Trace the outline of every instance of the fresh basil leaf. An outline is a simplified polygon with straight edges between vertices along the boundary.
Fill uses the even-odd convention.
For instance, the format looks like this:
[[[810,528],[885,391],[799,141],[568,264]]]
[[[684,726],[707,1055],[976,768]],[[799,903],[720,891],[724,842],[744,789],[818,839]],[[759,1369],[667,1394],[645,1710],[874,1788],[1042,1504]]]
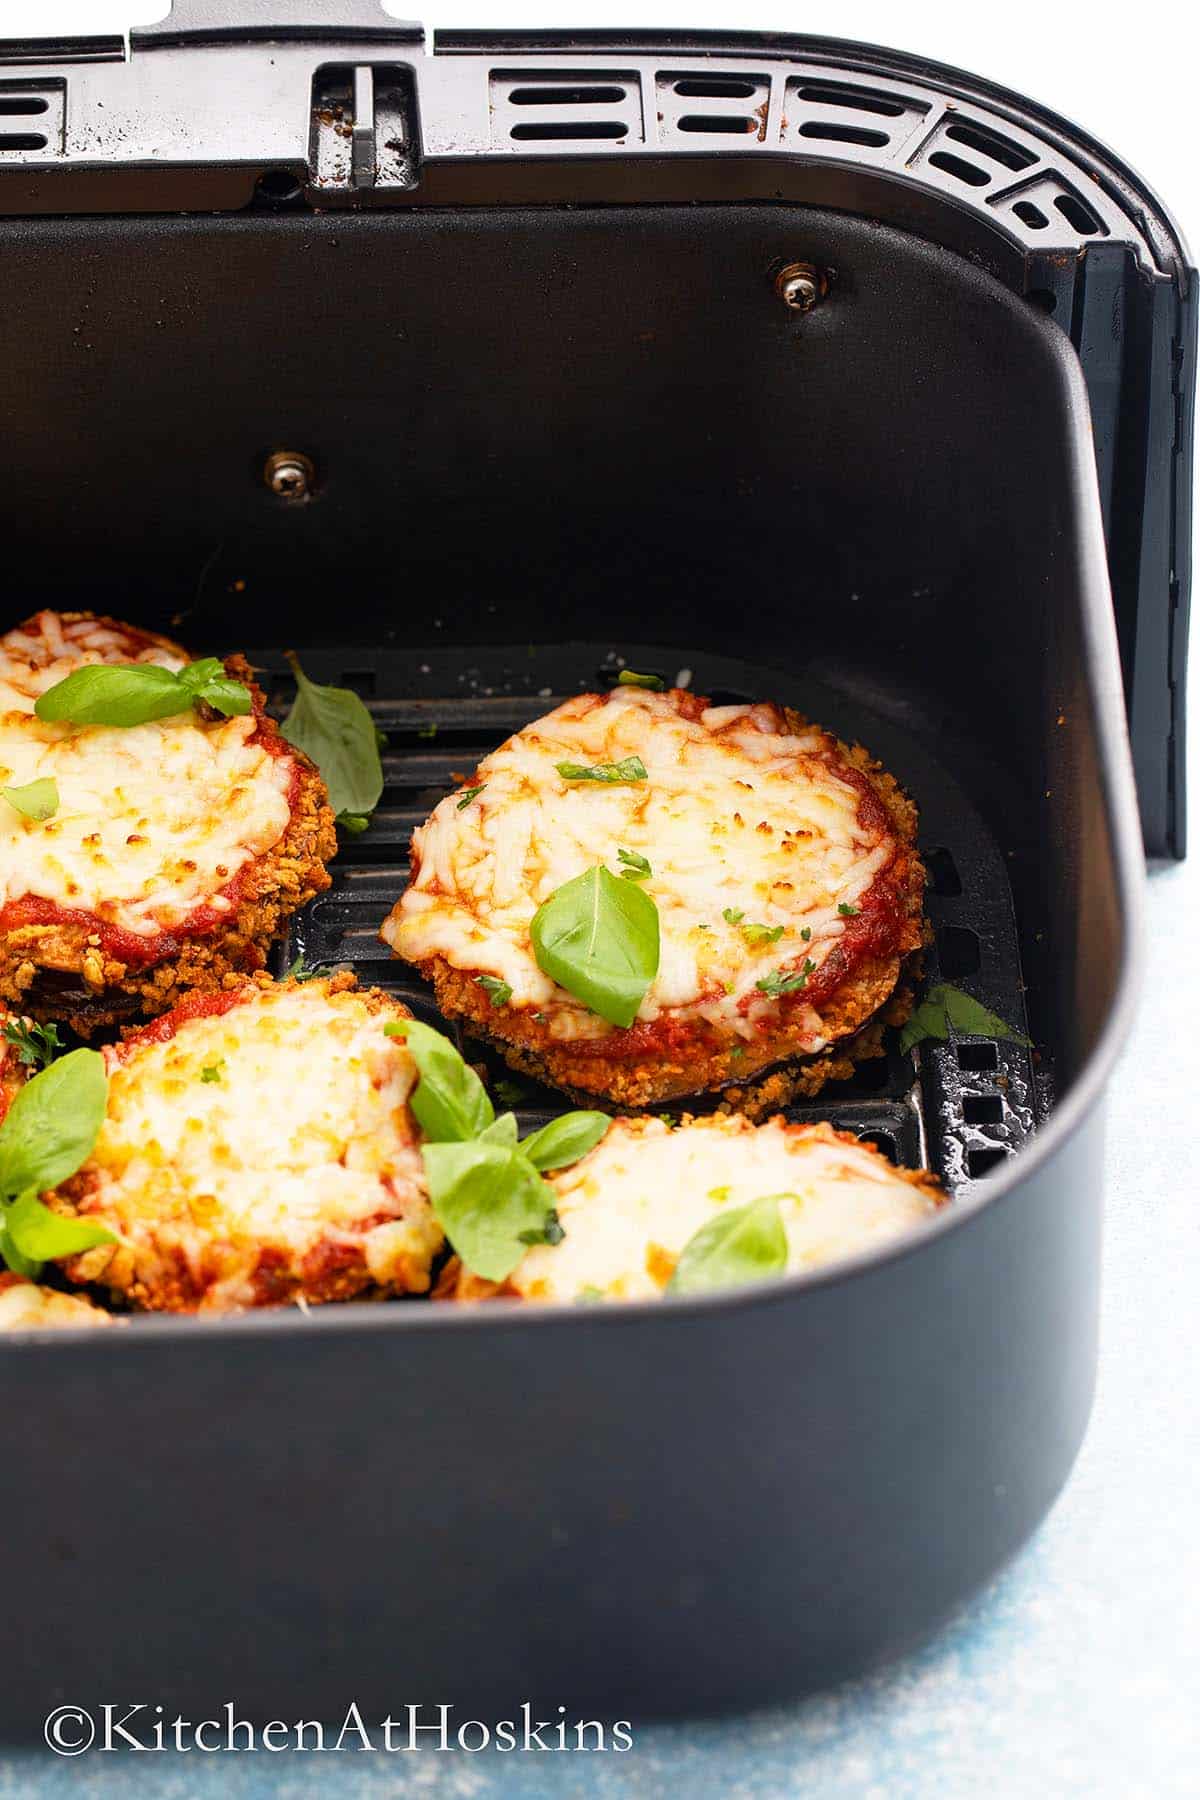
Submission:
[[[699,1229],[684,1247],[666,1291],[674,1293],[700,1293],[781,1275],[787,1267],[788,1246],[778,1201],[791,1195],[766,1196],[723,1212]]]
[[[522,1231],[519,1235],[519,1242],[528,1245],[547,1245],[554,1247],[564,1241],[566,1234],[556,1209],[552,1207],[548,1211],[541,1228]]]
[[[41,1273],[41,1261],[25,1258],[20,1252],[3,1223],[0,1223],[0,1259],[12,1273],[35,1281]],[[0,1219],[7,1209],[0,1208]]]
[[[800,971],[785,974],[777,970],[758,980],[755,985],[758,990],[771,997],[778,997],[796,991],[801,991],[806,987],[809,978],[816,968],[816,964],[807,958]]]
[[[481,784],[463,789],[457,799],[456,810],[461,812],[480,794],[484,791],[486,784]]]
[[[187,664],[177,672],[176,678],[183,687],[193,694],[197,694],[211,681],[224,675],[224,669],[220,659],[212,657],[198,659]]]
[[[573,1111],[556,1118],[524,1140],[521,1145],[522,1152],[536,1168],[544,1172],[565,1167],[578,1161],[592,1149],[605,1134],[612,1121],[608,1115],[597,1111]]]
[[[408,1104],[430,1142],[456,1142],[472,1139],[494,1122],[494,1108],[479,1077],[445,1036],[411,1018],[384,1026],[385,1035],[404,1038],[418,1068],[419,1080]]]
[[[18,813],[36,822],[43,822],[54,816],[60,804],[56,782],[51,778],[40,778],[22,786],[7,786],[0,789],[0,795]]]
[[[937,1002],[930,994],[914,1011],[901,1029],[899,1046],[902,1053],[906,1053],[926,1039],[945,1041],[948,1036],[948,1023],[944,1004]]]
[[[648,779],[646,767],[639,756],[633,755],[621,761],[588,766],[569,762],[556,763],[557,771],[561,778],[569,782],[589,781],[611,784],[632,784]]]
[[[55,1187],[75,1173],[92,1150],[105,1116],[107,1085],[103,1057],[95,1051],[80,1048],[64,1056],[27,1082],[14,1098],[0,1127],[0,1196],[11,1198],[32,1188],[37,1193]]]
[[[185,665],[178,673],[151,662],[130,665],[90,664],[78,669],[41,695],[34,706],[37,717],[45,721],[65,721],[78,725],[101,725],[127,728],[187,711],[202,700],[226,715],[245,715],[251,710],[252,698],[246,686],[225,676],[223,665],[218,658],[207,658]]]
[[[622,864],[621,875],[628,880],[640,881],[651,877],[653,872],[650,862],[646,857],[638,853],[618,848],[618,860]]]
[[[335,821],[336,825],[356,836],[365,831],[370,823],[370,814],[347,812],[342,812],[337,815]]]
[[[56,1024],[48,1023],[44,1025],[22,1020],[10,1020],[4,1026],[0,1036],[16,1049],[19,1065],[32,1068],[45,1068],[61,1054],[65,1048]]]
[[[508,1148],[516,1148],[518,1140],[518,1126],[514,1114],[510,1111],[499,1115],[480,1133],[475,1141],[496,1143]]]
[[[505,1006],[512,997],[512,988],[508,983],[496,977],[488,975],[475,976],[475,982],[490,996],[492,1007],[499,1008]]]
[[[531,924],[531,938],[536,961],[543,972],[608,1023],[625,1028],[632,1025],[644,997],[658,971],[660,951],[659,915],[653,900],[637,885],[624,882],[602,866],[596,866],[558,888],[536,912]]]
[[[905,1053],[925,1039],[947,1040],[951,1028],[960,1033],[1017,1042],[1030,1048],[1032,1041],[962,990],[949,984],[940,983],[933,986],[901,1030],[900,1049]]]
[[[196,698],[225,716],[246,716],[252,709],[252,697],[248,688],[242,683],[222,675],[207,682],[198,690]]]
[[[377,805],[383,789],[383,776],[374,723],[364,702],[349,689],[320,685],[308,680],[294,652],[286,656],[297,681],[297,696],[281,728],[283,736],[316,764],[328,792],[330,805],[335,816],[346,814],[362,817],[370,814]]]
[[[174,672],[158,665],[145,663],[132,665],[89,664],[77,669],[39,696],[34,708],[38,718],[44,721],[65,721],[78,725],[133,726],[186,711],[193,705],[193,693]]]
[[[471,1272],[486,1280],[503,1281],[524,1255],[523,1232],[543,1230],[552,1192],[521,1152],[504,1144],[477,1139],[473,1142],[437,1142],[424,1145],[423,1154],[432,1210],[454,1250]]]
[[[942,983],[942,992],[947,1018],[956,1031],[974,1035],[1000,1038],[1030,1047],[1032,1041],[959,988]]]
[[[617,678],[619,686],[634,687],[654,691],[663,691],[666,684],[659,675],[639,673],[629,669],[622,669]]]
[[[99,1244],[115,1242],[114,1234],[106,1228],[78,1218],[62,1216],[45,1206],[32,1188],[22,1193],[5,1211],[4,1224],[6,1236],[27,1266],[18,1272],[25,1273],[28,1265],[73,1255]]]

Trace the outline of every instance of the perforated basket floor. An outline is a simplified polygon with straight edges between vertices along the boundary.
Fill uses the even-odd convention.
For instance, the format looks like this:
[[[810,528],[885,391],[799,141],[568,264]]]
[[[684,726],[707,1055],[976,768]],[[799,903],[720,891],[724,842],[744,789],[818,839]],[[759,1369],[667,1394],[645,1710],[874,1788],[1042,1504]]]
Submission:
[[[359,979],[401,997],[419,1017],[446,1030],[427,983],[386,951],[377,931],[406,882],[410,835],[440,797],[506,736],[574,692],[612,686],[619,665],[606,645],[350,650],[297,648],[309,676],[358,690],[387,738],[383,800],[364,834],[343,839],[330,890],[298,915],[273,967],[280,974],[298,954],[309,965],[348,965]],[[696,656],[687,679],[693,689],[724,701],[770,698],[789,704],[878,755],[916,800],[921,814],[921,844],[931,879],[926,905],[936,939],[926,955],[927,976],[959,984],[1023,1035],[1027,1030],[1017,933],[1004,859],[961,787],[908,734],[808,678],[718,657]],[[971,1037],[901,1053],[893,1032],[886,1056],[865,1061],[850,1082],[832,1084],[812,1103],[787,1109],[794,1120],[824,1120],[868,1140],[903,1166],[929,1165],[955,1190],[983,1175],[1016,1150],[1034,1128],[1038,1102],[1031,1051],[1017,1042]],[[454,1032],[470,1060],[485,1063],[501,1104],[512,1105],[525,1129],[538,1125],[566,1104],[553,1091],[513,1075],[493,1053]],[[276,712],[285,711],[295,689],[281,653],[269,649],[248,651]],[[625,661],[675,682],[681,668],[679,652],[624,644]]]

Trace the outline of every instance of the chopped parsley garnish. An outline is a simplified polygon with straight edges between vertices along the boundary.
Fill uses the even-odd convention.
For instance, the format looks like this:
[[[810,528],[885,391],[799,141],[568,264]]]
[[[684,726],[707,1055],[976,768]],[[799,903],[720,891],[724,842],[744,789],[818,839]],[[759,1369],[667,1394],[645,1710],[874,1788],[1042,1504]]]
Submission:
[[[464,790],[457,799],[456,810],[461,812],[483,791],[486,784],[481,784]]]
[[[622,865],[621,874],[625,879],[639,881],[649,878],[653,872],[651,865],[647,858],[637,853],[618,848],[618,860]]]
[[[306,964],[303,953],[297,955],[284,974],[284,979],[305,982],[327,975],[330,971],[329,965],[321,964],[310,966]]]
[[[844,902],[839,902],[837,908],[839,915],[845,918],[851,918],[857,916],[859,912],[859,908]]]
[[[575,1298],[578,1303],[590,1304],[603,1301],[605,1297],[603,1290],[591,1284],[581,1287]]]
[[[799,934],[802,942],[810,942],[812,935],[811,927],[807,927],[802,928]]]
[[[512,996],[512,987],[502,979],[488,975],[479,975],[474,980],[489,996],[493,1007],[498,1008],[506,1005]]]
[[[529,1096],[529,1090],[520,1083],[502,1075],[492,1082],[492,1088],[497,1098],[510,1107],[517,1106]]]
[[[432,721],[419,727],[417,733],[418,738],[424,740],[432,740],[436,738],[438,731],[438,726],[436,721]]]
[[[782,937],[784,929],[782,925],[771,927],[758,923],[745,923],[741,928],[743,937],[750,946],[774,944]]]
[[[648,778],[647,770],[640,756],[632,755],[620,761],[606,764],[585,765],[568,762],[556,763],[557,772],[564,781],[571,782],[589,781],[608,784],[629,784],[644,781]]]
[[[807,985],[809,977],[816,969],[816,964],[807,958],[800,971],[785,975],[779,971],[774,971],[756,982],[757,989],[770,997],[776,997],[804,989]]]
[[[4,1025],[1,1037],[16,1049],[19,1065],[32,1068],[47,1068],[65,1048],[56,1024],[50,1023],[44,1025],[22,1020],[11,1020]]]
[[[200,1074],[201,1081],[206,1084],[218,1083],[221,1079],[225,1061],[221,1059],[216,1063],[202,1067]]]
[[[744,919],[744,909],[725,908],[723,912],[722,916],[725,921],[731,925],[738,925]]]
[[[543,1227],[522,1231],[517,1234],[519,1242],[529,1245],[544,1245],[556,1246],[563,1241],[566,1235],[555,1209],[551,1208],[547,1212]]]
[[[639,688],[654,691],[663,691],[665,687],[665,681],[659,676],[652,674],[639,673],[629,669],[622,669],[618,676],[618,685]]]

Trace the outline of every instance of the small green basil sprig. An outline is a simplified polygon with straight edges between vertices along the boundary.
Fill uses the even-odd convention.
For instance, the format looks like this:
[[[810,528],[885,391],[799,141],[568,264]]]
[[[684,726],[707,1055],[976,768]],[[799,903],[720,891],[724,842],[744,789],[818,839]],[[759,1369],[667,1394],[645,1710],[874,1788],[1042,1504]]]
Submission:
[[[581,1111],[564,1114],[519,1143],[516,1118],[510,1111],[497,1116],[482,1082],[445,1036],[413,1019],[386,1024],[385,1034],[404,1039],[420,1075],[409,1105],[426,1138],[422,1150],[432,1210],[451,1245],[469,1271],[486,1280],[501,1282],[514,1270],[530,1244],[560,1242],[564,1234],[554,1206],[554,1193],[541,1174],[576,1162],[600,1140],[611,1121],[605,1113]]]
[[[21,786],[7,786],[0,789],[0,795],[14,811],[35,822],[44,822],[53,817],[59,806],[59,795],[56,783],[52,778],[41,778]]]
[[[787,1194],[764,1196],[744,1205],[725,1210],[696,1231],[683,1248],[666,1291],[683,1295],[701,1293],[778,1276],[786,1271],[788,1247],[779,1201],[795,1197]]]
[[[642,1001],[658,971],[660,956],[660,922],[654,899],[637,885],[619,878],[599,864],[558,888],[539,908],[531,923],[531,941],[536,963],[547,976],[608,1023],[625,1029],[633,1024]]]
[[[115,1239],[105,1228],[60,1215],[44,1205],[38,1194],[56,1187],[75,1174],[92,1151],[106,1112],[107,1082],[103,1059],[95,1050],[79,1049],[60,1058],[26,1083],[12,1101],[0,1127],[0,1254],[11,1271],[36,1280],[44,1261],[69,1256]]]
[[[225,716],[244,716],[253,709],[249,688],[225,675],[223,663],[217,658],[203,658],[175,671],[150,663],[127,665],[96,663],[80,667],[40,695],[34,706],[37,718],[49,722],[66,722],[81,726],[131,727],[188,711],[203,702]]]
[[[364,702],[352,690],[313,683],[305,674],[294,652],[286,653],[296,680],[297,692],[293,705],[281,727],[282,735],[315,763],[325,784],[337,823],[344,829],[357,834],[366,828],[383,792],[383,776],[380,752],[380,735]]]
[[[1016,1042],[1030,1048],[1031,1040],[962,990],[947,983],[938,983],[931,988],[901,1030],[900,1049],[904,1054],[926,1039],[946,1042],[952,1027],[956,1032]]]

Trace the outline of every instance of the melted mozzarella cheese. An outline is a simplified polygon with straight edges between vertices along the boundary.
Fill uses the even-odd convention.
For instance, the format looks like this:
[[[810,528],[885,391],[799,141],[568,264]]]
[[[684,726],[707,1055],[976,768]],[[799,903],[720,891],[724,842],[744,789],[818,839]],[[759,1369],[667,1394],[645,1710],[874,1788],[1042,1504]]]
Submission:
[[[104,1326],[118,1323],[114,1317],[86,1300],[65,1294],[17,1277],[0,1278],[0,1332],[50,1328]]]
[[[396,954],[417,963],[439,955],[456,968],[495,975],[512,988],[511,1006],[545,1012],[552,1037],[603,1036],[610,1028],[557,987],[538,968],[529,938],[532,914],[558,887],[599,862],[620,874],[619,848],[649,861],[653,873],[641,885],[657,904],[661,934],[660,967],[637,1016],[650,1022],[665,1012],[702,1017],[749,1037],[771,1002],[756,988],[760,978],[812,962],[818,969],[847,928],[839,906],[852,907],[893,859],[897,841],[845,776],[834,738],[817,728],[785,735],[774,707],[712,706],[694,720],[680,714],[678,696],[622,688],[604,700],[582,695],[522,730],[478,766],[479,795],[467,804],[449,794],[413,837],[420,870],[382,930]],[[555,765],[613,763],[640,756],[648,778],[625,785],[565,780]],[[745,932],[746,925],[781,931],[772,943]],[[823,1042],[816,1013],[808,1009],[813,1049]]]
[[[0,786],[21,786],[47,777],[56,783],[60,803],[52,818],[39,823],[0,802],[0,905],[30,896],[89,913],[142,937],[183,925],[198,905],[232,912],[232,903],[220,892],[248,862],[277,844],[289,826],[292,759],[272,756],[253,740],[257,727],[254,716],[209,721],[192,712],[130,728],[73,726],[39,721],[32,711],[38,696],[86,663],[146,661],[177,669],[187,659],[95,620],[72,621],[44,613],[29,625],[0,637]]]
[[[887,1241],[937,1209],[936,1191],[907,1182],[875,1149],[839,1138],[827,1125],[792,1128],[777,1118],[757,1127],[739,1116],[691,1120],[673,1130],[660,1119],[615,1122],[595,1149],[573,1168],[550,1177],[565,1238],[556,1246],[531,1248],[510,1278],[510,1286],[525,1298],[570,1302],[597,1290],[602,1297],[653,1298],[663,1291],[688,1240],[724,1210],[776,1195],[788,1243],[788,1273],[808,1269]]]
[[[360,1250],[371,1278],[381,1285],[423,1289],[442,1237],[431,1215],[407,1101],[416,1071],[403,1042],[385,1036],[383,1026],[401,1013],[381,1012],[358,991],[330,991],[327,981],[260,989],[222,1015],[186,1018],[165,1043],[142,1038],[108,1053],[110,1081],[107,1116],[84,1172],[88,1220],[105,1223],[134,1252],[181,1256],[198,1273],[213,1245],[232,1245],[230,1277],[205,1304],[250,1304],[245,1287],[259,1252],[269,1248],[296,1272],[310,1253],[324,1246]]]

